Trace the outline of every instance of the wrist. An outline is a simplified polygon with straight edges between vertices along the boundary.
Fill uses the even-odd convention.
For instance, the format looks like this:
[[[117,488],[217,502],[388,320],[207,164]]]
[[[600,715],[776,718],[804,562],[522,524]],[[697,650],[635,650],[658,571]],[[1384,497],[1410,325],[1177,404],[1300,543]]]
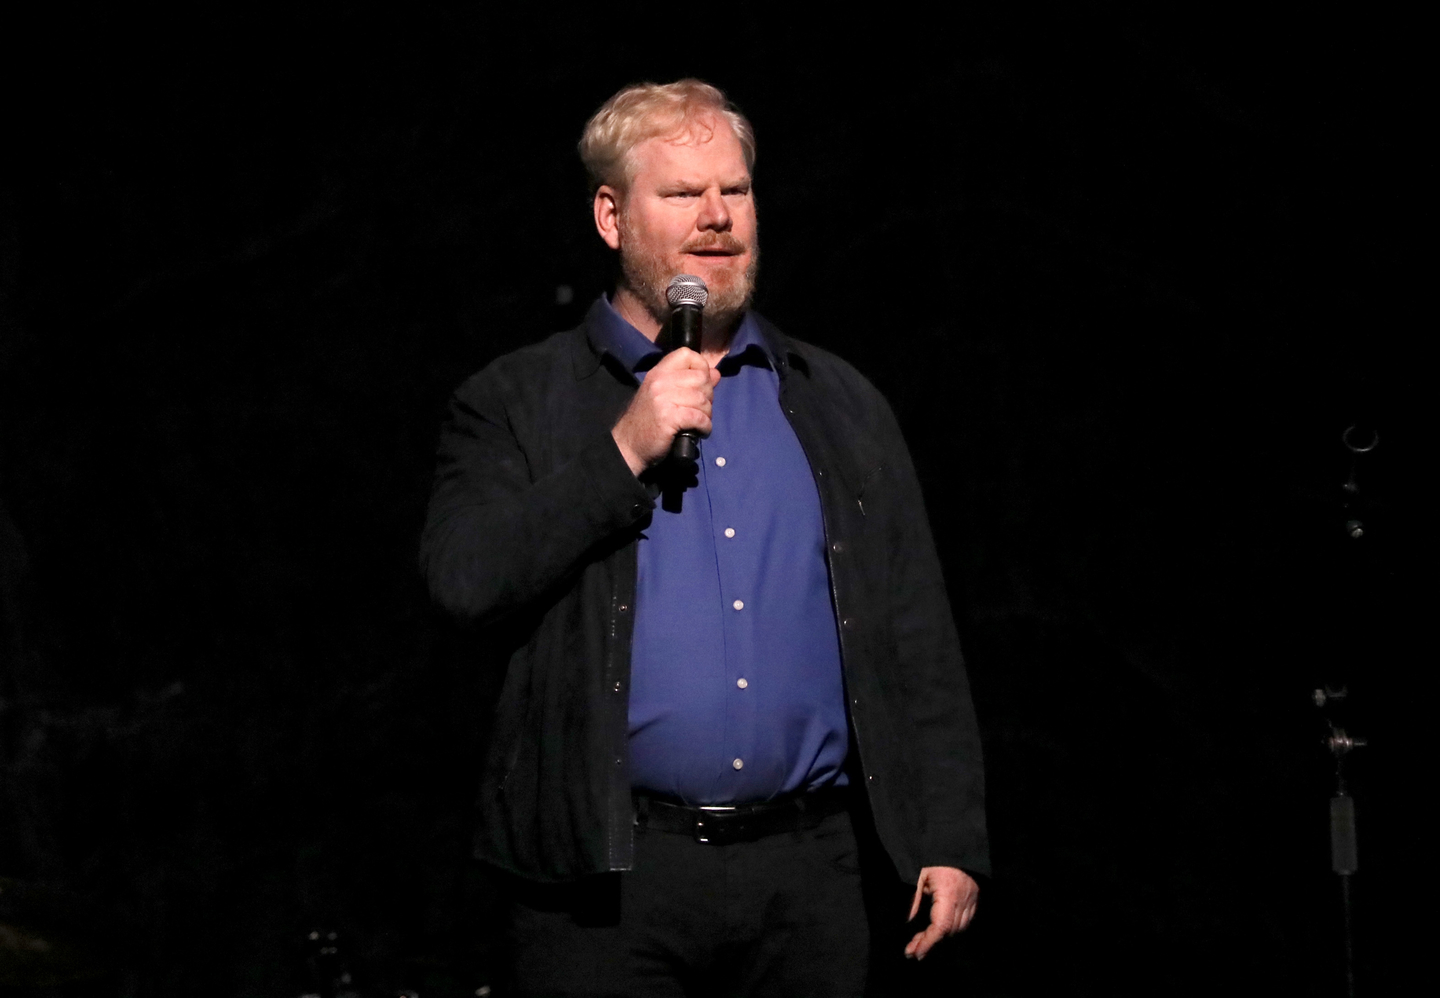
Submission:
[[[633,474],[638,478],[648,467],[648,463],[643,460],[629,444],[618,426],[610,432],[622,456]]]

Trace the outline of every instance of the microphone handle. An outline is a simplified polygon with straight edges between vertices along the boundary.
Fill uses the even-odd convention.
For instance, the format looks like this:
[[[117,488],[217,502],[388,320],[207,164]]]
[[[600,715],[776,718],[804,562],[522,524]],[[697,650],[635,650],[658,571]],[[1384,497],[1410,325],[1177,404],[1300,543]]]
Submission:
[[[676,307],[671,318],[671,348],[684,347],[700,352],[702,333],[702,308],[691,304],[683,304]],[[697,463],[699,459],[699,434],[692,429],[678,432],[673,441],[669,456],[670,460]]]

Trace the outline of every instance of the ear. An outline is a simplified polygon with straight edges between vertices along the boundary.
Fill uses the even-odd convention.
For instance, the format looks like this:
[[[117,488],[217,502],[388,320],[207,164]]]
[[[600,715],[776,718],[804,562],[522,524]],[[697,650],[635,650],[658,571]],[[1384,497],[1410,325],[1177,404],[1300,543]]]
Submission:
[[[596,192],[593,206],[596,228],[603,241],[613,250],[619,250],[621,245],[618,219],[621,195],[617,190],[609,185],[601,185]]]

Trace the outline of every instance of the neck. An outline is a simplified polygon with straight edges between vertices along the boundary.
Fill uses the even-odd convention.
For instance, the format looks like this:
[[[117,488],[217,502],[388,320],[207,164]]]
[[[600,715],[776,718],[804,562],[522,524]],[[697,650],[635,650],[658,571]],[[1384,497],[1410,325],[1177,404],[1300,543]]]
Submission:
[[[663,320],[655,316],[629,287],[622,284],[617,287],[611,303],[617,313],[651,341],[656,340],[663,326]],[[739,315],[719,322],[705,321],[702,325],[702,356],[713,366],[728,353],[730,343],[738,326]]]

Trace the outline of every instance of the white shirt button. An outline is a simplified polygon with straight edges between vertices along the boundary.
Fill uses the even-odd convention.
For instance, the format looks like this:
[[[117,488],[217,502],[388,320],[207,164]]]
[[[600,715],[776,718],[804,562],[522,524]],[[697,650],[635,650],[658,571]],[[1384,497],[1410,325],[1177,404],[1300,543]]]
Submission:
[[[743,610],[744,606],[744,601],[737,599],[732,604],[734,610],[739,611]]]
[[[746,678],[742,677],[738,679],[736,684],[738,688],[743,689],[748,688],[748,682]]]
[[[720,456],[715,459],[716,466],[720,467],[724,467],[726,464],[726,457]]]
[[[740,758],[735,758],[732,763],[732,767],[736,770],[741,770],[743,767],[743,760]]]
[[[724,531],[725,537],[729,538],[733,538],[736,532],[733,527],[727,527]]]

